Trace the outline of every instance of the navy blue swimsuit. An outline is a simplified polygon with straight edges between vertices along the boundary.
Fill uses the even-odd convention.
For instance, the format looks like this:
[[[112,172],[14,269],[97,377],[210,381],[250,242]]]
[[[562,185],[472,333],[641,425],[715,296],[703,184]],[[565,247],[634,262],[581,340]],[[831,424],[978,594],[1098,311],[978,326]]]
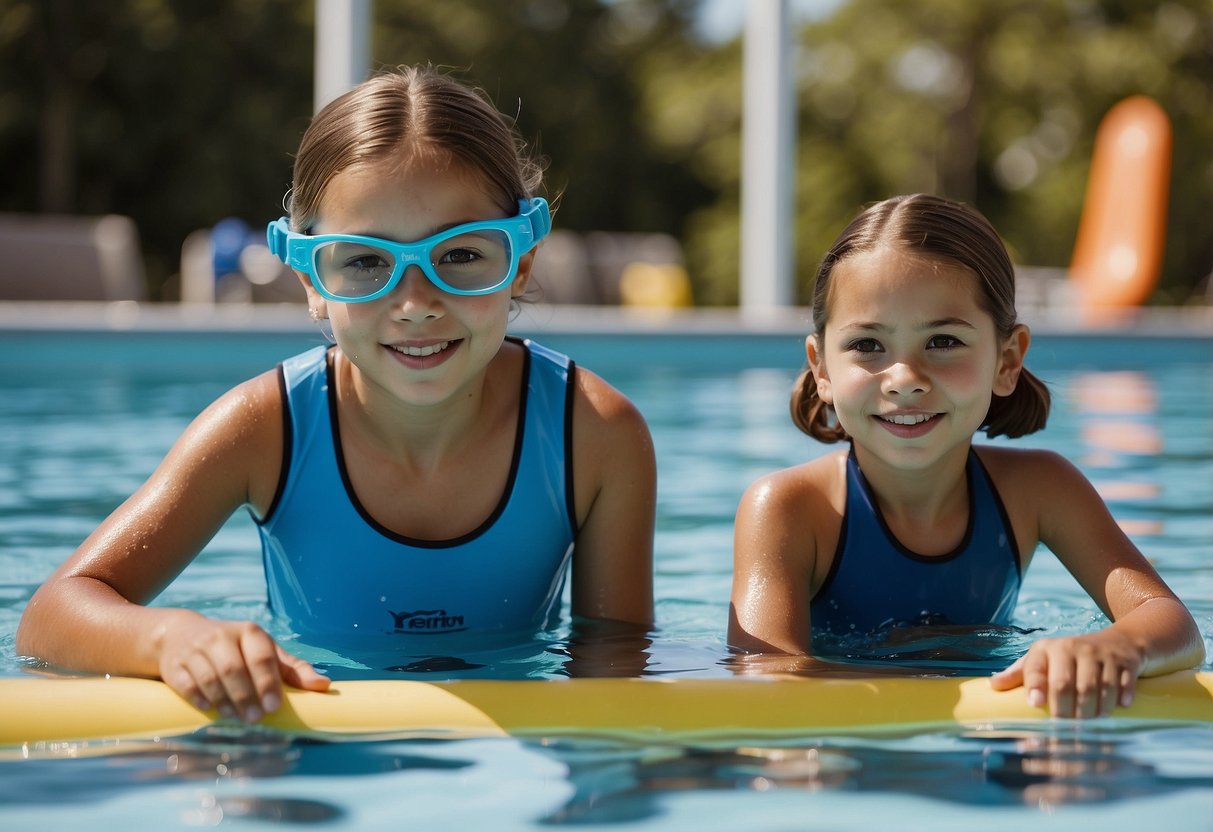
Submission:
[[[1018,550],[1005,508],[976,453],[970,448],[966,469],[970,499],[969,523],[961,544],[953,552],[938,556],[922,556],[904,547],[889,530],[875,502],[852,448],[847,461],[847,499],[841,534],[829,574],[811,602],[810,612],[812,632],[841,636],[870,634],[890,627],[925,624],[1008,624],[1015,607],[1021,580]]]

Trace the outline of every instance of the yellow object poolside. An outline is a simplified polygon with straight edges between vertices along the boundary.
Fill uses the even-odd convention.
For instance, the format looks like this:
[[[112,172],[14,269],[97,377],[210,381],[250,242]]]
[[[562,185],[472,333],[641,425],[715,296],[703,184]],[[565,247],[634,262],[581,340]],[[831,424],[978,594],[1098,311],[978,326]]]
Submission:
[[[456,738],[502,736],[596,735],[657,741],[800,736],[943,724],[990,725],[1047,720],[1046,711],[1028,706],[1023,690],[993,691],[987,678],[922,677],[818,678],[767,676],[721,679],[671,678],[667,679],[467,680],[436,682],[377,680],[335,682],[327,694],[290,690],[281,709],[262,720],[264,727],[306,735],[381,735]],[[211,725],[217,715],[195,709],[160,681],[124,678],[0,678],[0,746],[90,740],[113,740],[186,735]],[[1118,709],[1112,719],[1213,722],[1213,673],[1187,671],[1139,681],[1136,699],[1130,707]]]

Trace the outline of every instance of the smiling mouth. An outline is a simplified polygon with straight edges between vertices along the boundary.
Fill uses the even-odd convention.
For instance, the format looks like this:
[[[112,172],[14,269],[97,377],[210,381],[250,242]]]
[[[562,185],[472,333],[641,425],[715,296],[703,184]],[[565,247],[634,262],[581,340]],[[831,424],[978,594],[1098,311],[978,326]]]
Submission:
[[[423,346],[405,346],[389,345],[389,348],[394,350],[404,355],[412,357],[428,357],[442,352],[450,347],[453,341],[443,341],[435,344]]]
[[[896,414],[889,416],[884,416],[878,415],[877,418],[889,423],[901,425],[914,425],[921,424],[935,418],[938,414]]]

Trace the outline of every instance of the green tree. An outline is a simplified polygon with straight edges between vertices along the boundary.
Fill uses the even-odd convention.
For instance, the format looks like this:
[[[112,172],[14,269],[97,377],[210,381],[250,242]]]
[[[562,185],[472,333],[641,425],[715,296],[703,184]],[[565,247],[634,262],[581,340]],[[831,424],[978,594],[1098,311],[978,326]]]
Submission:
[[[1213,211],[1213,24],[1206,0],[920,0],[851,0],[799,32],[796,251],[800,297],[805,301],[818,257],[860,204],[899,192],[929,190],[972,201],[992,218],[1022,264],[1066,266],[1078,223],[1095,128],[1108,107],[1132,93],[1150,94],[1170,113],[1176,134],[1165,272],[1158,300],[1181,302],[1213,265],[1213,239],[1205,220]],[[296,0],[116,0],[103,4],[69,0],[8,0],[0,5],[0,158],[7,164],[0,210],[129,214],[139,224],[154,298],[175,269],[186,234],[232,215],[257,226],[276,213],[289,184],[292,154],[312,112],[313,3]],[[699,0],[376,0],[373,57],[377,66],[428,61],[482,86],[540,154],[549,157],[548,194],[561,196],[557,221],[562,228],[670,232],[681,238],[699,303],[735,304],[739,255],[741,43],[703,44],[693,33]]]
[[[1120,99],[1141,92],[1154,97],[1172,117],[1175,138],[1167,250],[1159,301],[1182,302],[1213,264],[1213,239],[1206,220],[1213,208],[1213,91],[1213,30],[1206,0],[1068,2],[1064,0],[925,0],[901,4],[878,0],[851,0],[826,19],[807,25],[799,37],[796,253],[800,298],[807,301],[817,260],[860,205],[898,192],[931,191],[972,202],[992,218],[1021,264],[1067,266],[1080,215],[1095,131],[1104,113]],[[681,149],[720,196],[690,217],[685,241],[700,298],[722,303],[736,302],[736,221],[740,182],[734,147],[740,124],[740,42],[661,67],[663,82],[646,85],[656,141],[670,149]],[[698,117],[687,119],[672,103],[694,86]]]
[[[0,153],[12,178],[0,196],[0,210],[78,213],[124,213],[136,218],[144,244],[151,295],[158,298],[175,268],[184,236],[230,215],[256,226],[277,214],[290,182],[291,157],[310,118],[312,105],[313,3],[296,0],[225,0],[204,4],[181,0],[115,0],[103,4],[69,0],[9,0],[0,6]],[[432,2],[428,0],[378,0],[374,3],[373,60],[377,67],[419,62],[444,67],[483,87],[502,110],[517,117],[520,134],[550,160],[548,193],[561,195],[558,222],[564,228],[681,231],[684,218],[715,195],[686,165],[654,153],[641,117],[638,68],[653,51],[687,41],[694,0],[553,0]]]
[[[0,194],[0,210],[132,215],[139,226],[153,298],[174,269],[185,234],[230,215],[261,221],[277,210],[290,181],[290,153],[306,125],[311,97],[311,5],[285,0],[252,0],[207,4],[153,0],[126,0],[103,4],[62,0],[10,0],[0,8],[0,154],[14,180]]]
[[[680,233],[689,210],[715,196],[687,167],[654,151],[640,104],[643,86],[650,78],[643,70],[650,55],[663,50],[687,48],[695,3],[686,1],[529,0],[503,3],[496,0],[444,3],[376,1],[374,57],[381,65],[424,63],[454,68],[457,75],[480,85],[503,112],[516,116],[520,134],[548,161],[547,182],[549,193],[560,195],[558,223],[562,228],[631,231],[664,230]]]

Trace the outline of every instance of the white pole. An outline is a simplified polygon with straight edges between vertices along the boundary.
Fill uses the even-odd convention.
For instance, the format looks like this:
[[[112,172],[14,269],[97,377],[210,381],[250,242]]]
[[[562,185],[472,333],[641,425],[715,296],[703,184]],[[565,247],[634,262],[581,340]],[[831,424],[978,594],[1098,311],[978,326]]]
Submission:
[[[796,126],[788,26],[787,0],[747,0],[747,15],[744,39],[743,88],[743,133],[740,294],[742,313],[764,313],[794,303],[792,241],[793,188],[795,177],[793,149]]]
[[[372,0],[315,0],[314,83],[314,111],[318,112],[326,104],[366,79],[370,65],[370,36],[372,12]]]

